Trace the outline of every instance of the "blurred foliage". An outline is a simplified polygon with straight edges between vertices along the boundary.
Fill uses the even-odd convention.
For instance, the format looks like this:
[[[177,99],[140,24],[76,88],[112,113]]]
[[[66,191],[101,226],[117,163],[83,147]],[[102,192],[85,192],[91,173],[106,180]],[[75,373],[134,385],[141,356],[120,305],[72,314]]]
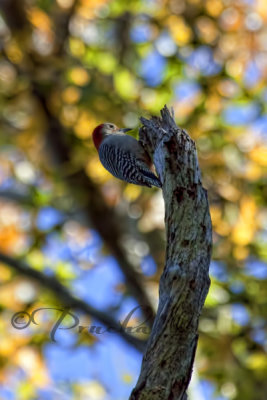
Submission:
[[[266,398],[267,359],[266,354],[267,204],[267,86],[267,4],[265,0],[55,0],[6,0],[1,2],[0,27],[1,46],[0,69],[0,196],[0,249],[10,255],[26,259],[34,268],[54,275],[78,295],[85,296],[87,273],[100,271],[102,278],[93,280],[95,287],[90,287],[91,297],[83,297],[113,315],[130,299],[121,275],[110,276],[107,270],[115,268],[107,252],[103,252],[101,238],[83,216],[85,194],[69,187],[68,178],[81,169],[99,189],[106,203],[128,220],[127,233],[122,239],[129,258],[136,267],[143,270],[147,289],[156,305],[158,281],[164,262],[164,211],[160,192],[125,184],[114,179],[100,164],[91,139],[92,130],[100,122],[108,121],[135,129],[139,126],[139,117],[157,113],[165,103],[174,108],[178,124],[187,129],[197,143],[204,184],[208,190],[214,231],[214,246],[211,270],[212,283],[200,324],[200,337],[196,361],[197,396],[191,389],[190,398],[200,400],[202,391],[207,399],[262,400]],[[110,394],[96,370],[94,377],[86,382],[65,381],[57,388],[45,348],[49,341],[49,331],[54,322],[54,314],[47,312],[45,324],[30,327],[27,331],[16,331],[10,324],[11,314],[22,309],[32,310],[41,307],[56,307],[58,301],[38,285],[14,273],[8,266],[0,264],[1,289],[0,300],[2,318],[0,324],[1,398],[39,399],[44,398],[106,399],[126,397]],[[128,394],[136,378],[126,370],[120,374],[121,384],[128,385]],[[79,335],[76,345],[96,346],[97,340]],[[97,285],[110,277],[99,298]],[[63,161],[64,171],[59,171],[57,156]],[[59,149],[58,142],[63,131],[64,147]],[[64,158],[66,147],[69,155]]]

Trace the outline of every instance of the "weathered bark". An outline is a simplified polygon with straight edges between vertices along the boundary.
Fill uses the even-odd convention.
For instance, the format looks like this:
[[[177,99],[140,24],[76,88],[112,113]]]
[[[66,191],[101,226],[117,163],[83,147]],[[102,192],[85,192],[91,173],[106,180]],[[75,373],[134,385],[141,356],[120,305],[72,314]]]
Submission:
[[[140,130],[140,141],[154,159],[154,163],[163,185],[163,195],[165,203],[165,218],[167,239],[166,262],[164,270],[160,280],[159,295],[159,305],[152,331],[143,360],[140,376],[130,398],[132,400],[160,399],[186,400],[186,390],[190,381],[198,338],[198,321],[210,284],[210,280],[208,275],[212,243],[212,230],[206,189],[202,187],[195,143],[184,130],[177,127],[166,106],[161,112],[162,118],[153,117],[149,120],[141,118],[143,126]]]

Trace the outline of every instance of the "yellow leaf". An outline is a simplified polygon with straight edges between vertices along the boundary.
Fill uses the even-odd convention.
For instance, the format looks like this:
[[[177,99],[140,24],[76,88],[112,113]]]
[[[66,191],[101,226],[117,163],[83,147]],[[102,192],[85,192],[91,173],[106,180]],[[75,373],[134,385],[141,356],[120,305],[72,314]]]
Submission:
[[[221,220],[214,228],[215,232],[222,236],[228,236],[231,230],[231,226],[225,221]]]
[[[103,53],[102,52],[97,54],[95,60],[96,61],[95,64],[100,71],[105,74],[110,74],[114,72],[117,66],[117,64],[118,62],[115,56],[107,52]],[[104,59],[104,63],[103,61]]]
[[[62,98],[65,103],[72,104],[77,103],[80,98],[81,93],[79,89],[75,87],[69,87],[65,89],[62,94]]]
[[[42,252],[36,249],[33,249],[27,256],[27,260],[31,266],[38,270],[42,270],[44,266],[44,256]]]
[[[241,246],[245,246],[251,242],[253,238],[256,228],[255,218],[256,216],[256,205],[254,199],[245,195],[240,202],[240,213],[238,221],[232,232],[232,238],[233,242]]]
[[[135,80],[135,78],[127,69],[121,68],[115,73],[114,78],[114,84],[117,91],[121,97],[128,99],[134,99],[137,97],[138,93],[138,89],[137,84]]]
[[[260,14],[263,19],[266,19],[267,17],[267,4],[265,0],[258,0],[255,5],[258,13]]]
[[[61,279],[65,279],[69,280],[70,279],[74,279],[76,276],[74,272],[73,268],[70,264],[62,262],[59,262],[56,266],[55,273],[56,271],[56,276]]]
[[[0,282],[2,283],[9,280],[11,277],[11,269],[2,264],[0,264]]]
[[[124,374],[123,374],[122,378],[123,382],[127,384],[131,384],[133,382],[133,378],[132,375],[131,375],[127,373],[126,373]]]
[[[12,63],[18,64],[22,61],[23,55],[23,54],[21,50],[15,40],[10,40],[7,44],[5,50],[9,59],[10,59]]]
[[[255,370],[260,369],[265,371],[266,373],[267,371],[267,359],[265,354],[259,352],[257,353],[252,354],[247,358],[246,363],[248,367],[249,368]]]
[[[247,247],[240,246],[236,246],[235,248],[234,246],[233,252],[234,258],[238,260],[244,260],[248,257],[249,253],[249,251]]]
[[[249,155],[251,159],[252,160],[262,166],[267,166],[267,147],[261,146],[263,147],[258,147],[253,149],[249,154]]]
[[[23,381],[19,383],[16,389],[18,394],[17,398],[20,398],[20,400],[29,400],[33,398],[35,398],[35,389],[31,383],[26,381]]]
[[[100,183],[106,182],[107,180],[111,178],[111,176],[107,170],[103,167],[99,160],[98,156],[94,156],[96,157],[91,157],[86,166],[86,170],[87,174],[95,180]]]
[[[129,201],[133,201],[137,199],[141,192],[141,187],[136,185],[128,184],[125,189],[123,193],[125,198]]]
[[[74,127],[75,134],[80,138],[84,139],[89,138],[92,134],[94,128],[98,125],[98,121],[88,112],[84,110],[80,113],[80,114],[76,123]]]
[[[238,189],[233,185],[229,183],[230,184],[226,183],[228,184],[225,184],[218,186],[218,192],[221,196],[229,201],[235,202],[239,199],[240,195],[240,193]]]
[[[29,19],[33,26],[34,25],[37,29],[42,30],[47,32],[51,32],[51,21],[49,17],[45,12],[40,9],[36,7],[32,7],[28,12]]]
[[[243,61],[239,59],[235,59],[233,58],[226,62],[226,67],[227,73],[231,76],[236,79],[238,79],[242,77],[245,66]]]
[[[176,43],[181,46],[186,45],[190,41],[192,37],[192,33],[191,29],[186,23],[182,17],[179,17],[173,15],[169,17],[167,21],[167,25],[168,25],[173,38]]]
[[[205,302],[205,306],[208,307],[213,307],[219,305],[217,304],[222,304],[227,302],[229,300],[229,296],[228,292],[215,283],[213,282],[210,289],[207,297]]]
[[[89,74],[84,68],[80,67],[76,67],[72,69],[71,70],[69,73],[70,80],[75,84],[79,86],[84,86],[90,81],[90,77]]]
[[[253,162],[250,162],[246,167],[246,169],[244,175],[247,180],[251,181],[255,181],[259,179],[262,175],[262,169],[260,166]]]
[[[249,227],[247,224],[242,221],[240,221],[233,230],[232,237],[233,242],[239,245],[244,246],[249,244],[252,240],[254,234],[254,230],[252,226],[250,225]]]
[[[210,209],[211,218],[213,225],[216,225],[219,221],[220,223],[221,219],[222,211],[220,207],[213,205],[212,206],[211,204]]]
[[[84,43],[79,39],[75,38],[70,38],[69,40],[69,44],[70,50],[73,55],[77,57],[82,57],[85,53],[86,48],[85,47]]]
[[[213,17],[218,17],[221,13],[223,9],[223,5],[221,0],[207,0],[206,3],[206,7],[208,14],[212,16]]]
[[[247,196],[243,196],[240,203],[240,214],[243,219],[247,222],[254,222],[254,220],[257,209],[255,202],[255,200],[251,197]]]

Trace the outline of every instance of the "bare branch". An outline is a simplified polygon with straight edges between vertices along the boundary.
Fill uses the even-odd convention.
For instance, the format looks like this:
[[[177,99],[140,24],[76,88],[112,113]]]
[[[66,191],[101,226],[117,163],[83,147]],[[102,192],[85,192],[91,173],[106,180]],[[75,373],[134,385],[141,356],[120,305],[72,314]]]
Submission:
[[[70,189],[70,193],[75,197],[78,204],[82,203],[85,215],[85,222],[90,222],[102,237],[105,243],[118,262],[120,268],[124,274],[127,286],[132,294],[140,305],[148,321],[152,325],[155,313],[152,304],[143,283],[144,279],[136,270],[134,265],[128,260],[126,252],[121,242],[124,232],[122,228],[122,218],[117,216],[115,211],[107,205],[100,191],[87,175],[83,169],[79,170],[75,174],[66,176],[64,172],[66,165],[71,165],[71,145],[67,143],[65,130],[57,117],[50,110],[49,105],[50,89],[46,86],[44,87],[36,81],[33,74],[29,71],[22,70],[19,65],[14,65],[19,75],[26,75],[29,80],[32,94],[42,109],[47,121],[46,140],[49,147],[49,153],[52,157],[53,166],[61,173]],[[69,21],[76,6],[76,1],[73,6],[63,19],[64,21],[64,35],[61,36],[58,43],[58,52],[62,52],[64,48],[64,43],[67,38]],[[8,24],[11,24],[7,10],[3,8],[6,18]],[[18,0],[12,0],[14,8],[18,6]],[[30,64],[34,64],[34,58],[29,55]],[[23,8],[19,11],[26,12]],[[52,88],[53,82],[50,83]]]
[[[161,118],[153,117],[149,120],[141,119],[143,126],[140,131],[140,140],[146,149],[154,158],[155,166],[163,184],[163,193],[165,204],[165,218],[167,239],[166,262],[160,281],[159,296],[159,307],[144,357],[138,382],[129,399],[133,400],[143,400],[155,398],[159,400],[165,400],[169,399],[186,400],[186,390],[190,381],[198,337],[198,321],[210,284],[208,272],[210,262],[212,242],[212,231],[206,190],[202,186],[195,144],[185,131],[177,127],[169,111],[166,106],[161,112]]]
[[[33,268],[26,263],[15,259],[0,252],[0,262],[1,262],[13,268],[18,273],[36,281],[44,288],[53,292],[57,299],[63,303],[65,307],[77,309],[94,318],[109,328],[111,328],[115,331],[127,342],[140,351],[144,351],[144,342],[141,340],[128,334],[119,323],[114,320],[111,316],[97,309],[80,299],[75,297],[54,277],[48,276]]]
[[[0,198],[2,198],[6,200],[18,203],[22,205],[31,206],[33,206],[34,203],[32,197],[29,195],[25,193],[19,191],[4,189],[0,189]]]
[[[25,11],[25,1],[23,0],[0,0],[0,8],[2,11],[6,19],[6,21],[11,30],[12,30],[16,32],[20,31],[26,27],[28,26],[28,22]]]
[[[33,83],[33,92],[41,105],[47,119],[48,127],[46,131],[46,141],[49,148],[49,153],[55,166],[62,175],[70,189],[70,193],[75,197],[78,204],[82,199],[84,213],[86,217],[99,233],[111,252],[117,260],[120,268],[125,277],[127,286],[140,305],[151,327],[154,319],[154,310],[143,283],[144,279],[141,274],[137,272],[134,266],[128,259],[126,252],[121,242],[125,229],[127,225],[121,216],[117,215],[115,210],[107,205],[99,189],[85,172],[84,170],[80,170],[71,175],[64,174],[64,167],[69,164],[71,159],[71,150],[69,144],[67,143],[64,129],[57,118],[52,114],[47,105],[47,100],[41,89],[36,83]]]

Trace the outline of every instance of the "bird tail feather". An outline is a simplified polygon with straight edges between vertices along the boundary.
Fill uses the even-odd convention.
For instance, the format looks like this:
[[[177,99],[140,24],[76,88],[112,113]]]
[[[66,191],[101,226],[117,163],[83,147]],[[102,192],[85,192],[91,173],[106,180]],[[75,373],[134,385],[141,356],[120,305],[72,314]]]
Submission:
[[[161,182],[160,182],[159,178],[150,171],[146,169],[142,170],[143,175],[147,178],[148,183],[156,187],[157,187],[161,188],[162,186]]]

